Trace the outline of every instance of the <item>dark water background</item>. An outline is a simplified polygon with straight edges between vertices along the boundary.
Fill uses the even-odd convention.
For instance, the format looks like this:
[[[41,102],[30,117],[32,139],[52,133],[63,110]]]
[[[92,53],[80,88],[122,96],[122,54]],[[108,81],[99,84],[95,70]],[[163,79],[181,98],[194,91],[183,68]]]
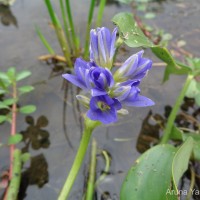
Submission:
[[[68,135],[73,147],[72,149],[67,141],[63,127],[63,108],[64,90],[62,90],[63,80],[60,75],[53,78],[49,78],[52,72],[52,67],[43,62],[37,60],[38,56],[48,53],[42,45],[35,31],[35,25],[39,26],[58,54],[62,54],[53,31],[48,25],[49,19],[46,8],[43,1],[39,0],[30,1],[26,0],[17,0],[9,12],[12,12],[11,21],[14,23],[7,26],[0,24],[0,68],[3,72],[11,66],[15,66],[18,71],[25,69],[32,71],[32,76],[21,84],[35,84],[35,91],[21,99],[20,105],[33,104],[37,105],[37,111],[31,115],[35,121],[41,116],[45,116],[48,120],[48,126],[39,129],[45,130],[49,133],[50,139],[50,144],[48,148],[41,148],[38,150],[33,150],[30,146],[29,150],[32,156],[43,154],[46,160],[45,166],[41,166],[44,173],[48,169],[48,183],[43,185],[41,181],[46,181],[45,173],[32,176],[38,176],[43,187],[39,188],[40,184],[33,183],[27,188],[25,200],[56,199],[71,166],[78,147],[81,135],[81,127],[78,110],[73,108],[73,96],[68,92],[66,117],[65,121]],[[138,135],[141,127],[142,121],[151,109],[155,112],[163,113],[164,105],[168,104],[172,106],[184,82],[184,77],[171,76],[170,80],[163,85],[161,84],[164,67],[154,67],[141,85],[142,93],[155,101],[156,105],[150,108],[129,108],[130,113],[127,117],[120,118],[119,122],[113,125],[101,127],[94,131],[93,137],[97,139],[98,148],[107,150],[112,158],[110,173],[99,186],[98,191],[98,199],[100,199],[101,194],[107,190],[110,194],[112,199],[119,199],[119,192],[121,184],[127,171],[139,154],[135,148]],[[187,43],[185,49],[197,57],[200,56],[200,25],[199,21],[200,17],[200,4],[198,0],[166,1],[160,4],[156,3],[150,4],[153,8],[159,10],[155,19],[146,21],[152,25],[164,29],[173,35],[172,44],[183,38]],[[72,1],[73,14],[77,30],[83,41],[85,30],[89,1],[84,0],[80,1]],[[84,163],[71,193],[70,200],[81,199],[84,186],[84,181],[87,171],[89,156],[87,155]],[[103,21],[103,25],[112,28],[114,27],[110,21],[113,16],[119,12],[124,11],[132,11],[131,7],[114,2],[106,7]],[[9,149],[4,147],[0,151],[0,171],[7,169],[9,165]],[[17,132],[26,130],[28,125],[25,121],[25,116],[18,115],[17,120]],[[6,141],[9,135],[9,124],[0,125],[1,141]],[[118,59],[124,62],[127,57],[138,50],[135,49],[130,50],[121,54]],[[103,158],[98,157],[97,175],[104,169]],[[115,138],[131,138],[130,140],[122,142],[117,142]],[[149,56],[156,62],[158,62],[149,50],[144,53]],[[5,17],[5,8],[0,8],[0,17]],[[54,1],[56,8],[59,9],[58,3]],[[74,93],[77,88],[73,88]]]

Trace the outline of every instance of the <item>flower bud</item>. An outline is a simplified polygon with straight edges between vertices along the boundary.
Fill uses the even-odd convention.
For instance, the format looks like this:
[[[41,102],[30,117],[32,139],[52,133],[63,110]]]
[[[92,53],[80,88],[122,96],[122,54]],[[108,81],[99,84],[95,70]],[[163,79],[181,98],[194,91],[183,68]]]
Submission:
[[[83,95],[76,95],[77,100],[83,105],[87,108],[89,108],[90,100],[89,98]]]
[[[113,59],[115,52],[116,48],[115,45],[117,30],[117,28],[116,27],[111,35],[110,30],[104,27],[101,28],[93,29],[90,31],[90,39],[91,37],[90,46],[90,59],[96,62],[97,64],[98,65],[105,68],[111,69],[113,63]]]

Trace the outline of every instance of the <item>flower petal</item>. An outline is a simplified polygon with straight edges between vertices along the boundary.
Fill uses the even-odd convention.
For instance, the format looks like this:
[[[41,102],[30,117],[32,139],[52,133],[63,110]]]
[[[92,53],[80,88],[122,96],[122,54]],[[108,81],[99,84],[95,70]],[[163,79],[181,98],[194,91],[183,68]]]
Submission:
[[[69,74],[64,74],[61,76],[70,82],[78,87],[83,88],[81,89],[86,89],[87,91],[87,88],[85,84],[77,78],[77,76]]]
[[[140,95],[138,95],[136,99],[135,97],[135,100],[127,99],[125,103],[126,106],[143,107],[151,106],[155,104],[152,100],[144,96]]]

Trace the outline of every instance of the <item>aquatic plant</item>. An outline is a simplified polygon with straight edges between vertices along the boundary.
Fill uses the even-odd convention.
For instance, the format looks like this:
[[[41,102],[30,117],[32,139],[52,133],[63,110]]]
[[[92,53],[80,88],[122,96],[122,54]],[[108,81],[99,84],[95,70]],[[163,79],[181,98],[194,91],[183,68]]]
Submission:
[[[20,183],[21,171],[22,163],[28,161],[26,160],[30,157],[28,153],[22,154],[20,150],[14,146],[19,143],[22,139],[22,135],[16,132],[16,127],[17,113],[29,114],[35,111],[36,107],[33,105],[26,105],[21,107],[20,108],[18,104],[21,96],[32,91],[35,88],[29,85],[19,86],[18,82],[26,78],[31,75],[31,72],[25,70],[17,73],[14,67],[9,68],[7,72],[0,72],[0,95],[2,95],[2,99],[0,102],[0,109],[4,109],[4,116],[2,113],[0,116],[0,123],[9,122],[11,126],[10,136],[7,144],[0,144],[3,145],[9,145],[10,149],[10,164],[8,180],[10,181],[3,199],[17,199],[18,192]]]
[[[179,196],[178,189],[179,180],[187,169],[190,159],[200,160],[199,151],[200,137],[193,132],[185,133],[175,126],[175,118],[185,95],[190,94],[189,90],[193,89],[194,93],[192,93],[199,103],[199,90],[197,78],[200,74],[200,71],[198,66],[199,60],[195,59],[189,60],[189,65],[176,61],[165,47],[153,45],[144,35],[133,19],[132,15],[128,13],[120,13],[113,18],[113,22],[117,25],[121,41],[130,47],[141,47],[150,48],[157,57],[166,63],[166,67],[163,78],[163,82],[167,81],[171,74],[182,75],[187,75],[187,78],[171,112],[168,119],[159,143],[138,158],[135,164],[131,168],[121,188],[120,199],[148,199],[157,200],[171,198],[178,200]],[[63,77],[75,85],[86,91],[90,96],[77,95],[77,98],[88,110],[85,116],[85,128],[78,151],[70,172],[61,192],[58,199],[62,200],[67,198],[77,175],[87,149],[93,130],[102,123],[107,124],[118,121],[117,113],[129,113],[121,107],[124,105],[129,106],[150,106],[154,104],[152,100],[140,95],[139,85],[149,69],[151,69],[152,63],[150,59],[142,57],[143,51],[138,52],[129,58],[116,70],[114,70],[113,61],[115,54],[109,52],[116,51],[112,44],[112,38],[115,38],[115,31],[113,35],[105,28],[100,28],[91,31],[90,54],[90,61],[87,62],[79,58],[75,61],[74,74],[64,74]],[[168,143],[175,140],[183,143],[174,145]],[[90,191],[89,196],[94,193]],[[88,186],[92,190],[89,182]],[[93,178],[91,181],[95,184]]]
[[[75,85],[85,90],[91,95],[90,98],[80,95],[76,97],[88,110],[85,117],[85,130],[82,136],[82,140],[73,165],[67,180],[59,197],[59,199],[66,199],[69,193],[74,181],[80,167],[89,142],[93,130],[102,123],[107,124],[115,122],[118,120],[117,116],[117,112],[121,110],[123,105],[141,107],[150,106],[154,105],[154,102],[146,97],[140,95],[140,90],[138,86],[152,65],[152,60],[142,57],[143,51],[141,51],[128,58],[122,66],[116,70],[114,74],[112,73],[113,63],[113,59],[115,55],[116,33],[117,29],[114,30],[112,35],[107,28],[103,27],[96,30],[91,30],[90,53],[90,61],[87,62],[77,57],[74,68],[75,75],[69,74],[63,74],[63,77]]]

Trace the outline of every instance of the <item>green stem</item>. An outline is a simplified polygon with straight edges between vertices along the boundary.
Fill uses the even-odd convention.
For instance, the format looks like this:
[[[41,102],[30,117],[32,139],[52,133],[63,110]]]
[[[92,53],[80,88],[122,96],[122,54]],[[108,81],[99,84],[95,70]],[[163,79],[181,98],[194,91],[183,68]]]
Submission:
[[[75,53],[76,56],[78,46],[77,43],[77,41],[74,27],[73,18],[71,13],[71,9],[69,0],[66,0],[66,8],[69,24],[72,35],[73,45]]]
[[[163,136],[160,143],[163,144],[167,143],[170,137],[171,131],[174,124],[174,122],[176,118],[177,113],[179,110],[184,97],[189,85],[190,85],[191,80],[193,79],[193,75],[188,75],[188,76],[183,87],[179,96],[177,99],[175,104],[171,112],[167,122],[166,128],[165,128]]]
[[[86,118],[85,121],[85,126],[79,148],[76,155],[74,162],[68,176],[66,181],[64,185],[58,198],[58,200],[66,200],[70,192],[76,178],[78,174],[79,170],[81,166],[87,150],[93,130],[99,125],[99,122],[97,121],[93,121]]]
[[[102,180],[106,177],[108,173],[110,168],[110,163],[111,165],[110,160],[110,159],[107,152],[104,150],[103,149],[102,153],[104,157],[105,161],[105,167],[103,171],[103,173],[98,179],[95,184],[95,187],[97,187]]]
[[[87,24],[86,35],[85,41],[84,52],[84,58],[87,59],[89,52],[89,46],[90,32],[92,20],[94,11],[95,3],[96,0],[91,0],[89,12]]]
[[[86,200],[91,200],[93,199],[93,195],[95,186],[95,179],[96,163],[96,156],[97,148],[97,144],[95,139],[93,139],[92,143],[91,158],[90,166],[89,175],[88,183],[87,188],[86,196]]]
[[[21,151],[17,149],[14,152],[13,167],[12,178],[10,182],[7,196],[7,200],[13,200],[17,199],[18,192],[19,190],[21,175],[21,164],[22,166],[21,157]]]
[[[106,0],[101,0],[100,3],[97,17],[96,26],[97,27],[101,26],[102,22],[103,14],[106,2]]]

